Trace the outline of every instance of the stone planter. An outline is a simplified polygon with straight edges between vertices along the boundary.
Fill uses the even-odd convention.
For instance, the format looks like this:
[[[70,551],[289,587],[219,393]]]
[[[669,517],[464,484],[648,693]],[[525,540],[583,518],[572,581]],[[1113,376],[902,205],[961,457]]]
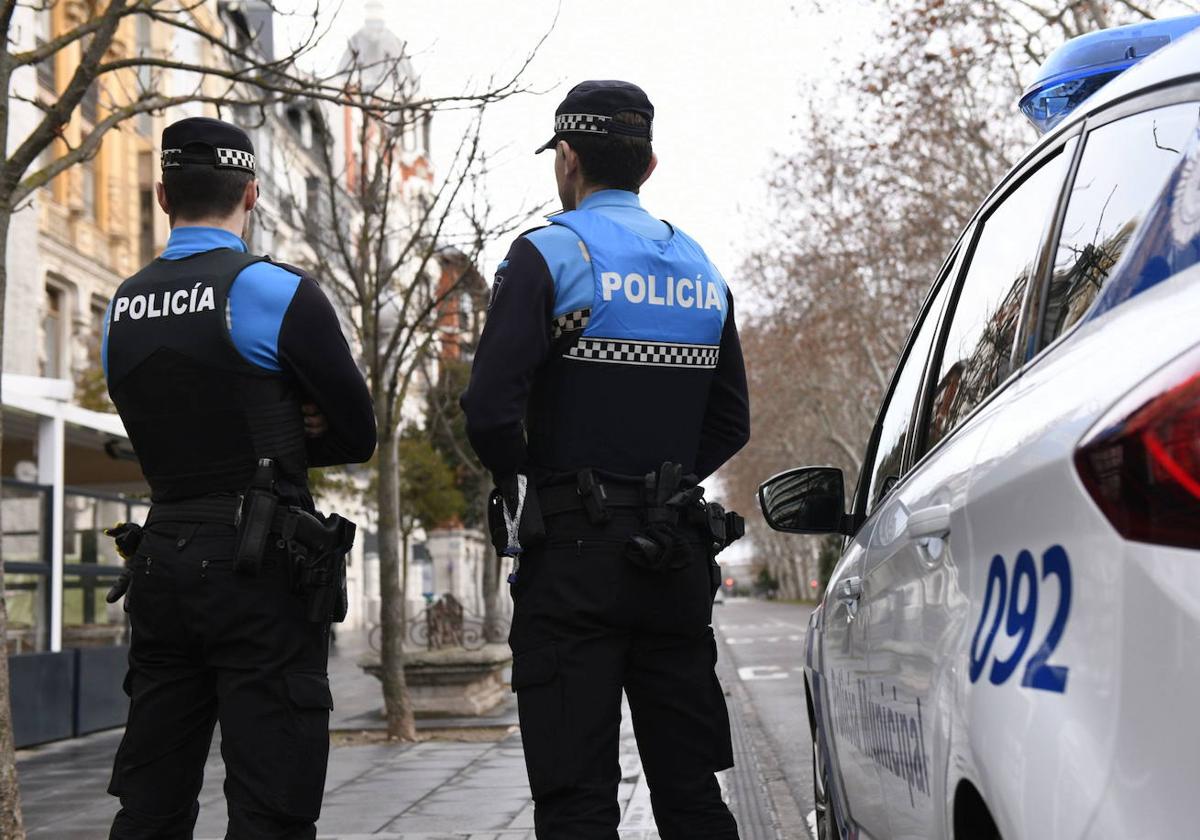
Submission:
[[[507,644],[487,644],[476,651],[457,647],[405,652],[405,674],[415,715],[422,717],[467,717],[485,714],[503,702],[510,689],[504,678],[505,672],[511,665],[511,653]],[[373,652],[358,662],[365,672],[382,679],[382,671],[378,654]]]

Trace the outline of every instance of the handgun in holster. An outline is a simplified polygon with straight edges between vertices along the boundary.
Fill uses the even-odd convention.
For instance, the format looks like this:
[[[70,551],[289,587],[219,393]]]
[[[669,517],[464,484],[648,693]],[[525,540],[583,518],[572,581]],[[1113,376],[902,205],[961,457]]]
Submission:
[[[658,471],[646,474],[643,481],[645,500],[643,518],[645,523],[642,529],[630,536],[625,555],[636,565],[654,571],[683,568],[690,560],[679,528],[682,518],[687,517],[702,501],[704,490],[693,475],[684,475],[682,464],[666,461]]]
[[[313,623],[336,623],[344,620],[349,609],[346,584],[346,558],[352,547],[357,525],[337,514],[321,515],[291,506],[283,518],[283,536],[293,563],[295,586],[306,598],[306,618]]]
[[[275,489],[275,464],[270,458],[262,458],[258,462],[251,485],[244,493],[237,521],[238,532],[235,553],[236,569],[239,573],[250,576],[257,576],[260,571],[265,550],[279,504],[279,499]]]

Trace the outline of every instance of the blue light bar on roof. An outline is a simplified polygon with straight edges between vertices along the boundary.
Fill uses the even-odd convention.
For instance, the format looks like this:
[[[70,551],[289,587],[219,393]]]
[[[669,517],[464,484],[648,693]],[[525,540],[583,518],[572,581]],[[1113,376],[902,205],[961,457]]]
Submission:
[[[1200,26],[1200,14],[1111,28],[1077,37],[1065,43],[1052,53],[1039,70],[1036,80],[1029,87],[1019,101],[1020,109],[1041,133],[1049,131],[1096,91],[1122,72],[1157,50]]]

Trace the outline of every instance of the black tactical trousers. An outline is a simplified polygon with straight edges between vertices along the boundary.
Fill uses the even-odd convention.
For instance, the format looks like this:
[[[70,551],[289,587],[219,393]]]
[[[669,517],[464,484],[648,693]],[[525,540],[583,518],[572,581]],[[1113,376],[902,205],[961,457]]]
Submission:
[[[535,810],[536,835],[541,840],[616,840],[618,824],[619,742],[622,688],[627,696],[659,834],[665,840],[737,840],[736,822],[722,800],[714,772],[733,765],[728,715],[722,690],[715,673],[716,645],[710,625],[713,595],[720,576],[698,531],[689,543],[690,563],[677,570],[651,571],[635,565],[623,556],[626,539],[639,525],[632,511],[618,511],[607,527],[592,527],[581,512],[547,518],[547,542],[524,556],[513,588],[514,616],[510,640],[514,655],[512,687],[517,692],[522,738]]]
[[[233,562],[235,532],[230,526],[169,523],[147,530],[132,564],[134,575],[125,603],[133,625],[126,690],[132,699],[127,729],[116,755],[109,791],[122,802],[109,836],[114,840],[185,840],[193,836],[203,775],[215,724],[220,722],[230,840],[314,838],[322,798],[328,753],[328,718],[332,704],[327,675],[327,627],[305,621],[303,599],[291,590],[290,566],[283,551],[272,545],[257,578],[236,573]]]

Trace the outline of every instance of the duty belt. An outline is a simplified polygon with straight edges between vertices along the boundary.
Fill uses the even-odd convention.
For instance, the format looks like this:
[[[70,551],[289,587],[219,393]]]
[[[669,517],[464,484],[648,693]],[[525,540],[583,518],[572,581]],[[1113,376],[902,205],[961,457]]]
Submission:
[[[680,475],[681,467],[667,463],[656,473],[650,473],[641,480],[596,474],[594,470],[584,469],[577,474],[575,483],[552,483],[537,490],[542,517],[571,512],[585,512],[592,525],[600,526],[608,523],[615,508],[636,512],[647,527],[660,542],[669,536],[662,531],[685,523],[706,532],[718,552],[744,535],[744,521],[740,515],[726,511],[720,504],[703,501],[703,489],[696,484],[694,477]],[[638,544],[640,537],[636,533],[631,539]]]
[[[285,547],[294,561],[304,562],[311,556],[335,549],[343,542],[345,551],[349,550],[354,531],[354,525],[334,515],[323,521],[316,514],[298,507],[280,504],[265,518],[252,529],[258,532],[259,546],[256,557],[245,559],[246,526],[253,524],[243,520],[245,497],[231,495],[196,497],[185,501],[153,504],[143,528],[167,522],[229,525],[239,530],[238,569],[256,575],[262,542],[268,534],[276,536],[281,547]]]
[[[166,522],[216,524],[228,525],[235,528],[239,526],[243,499],[237,495],[199,497],[183,501],[155,503],[151,508],[143,527],[148,528],[154,525]],[[280,507],[272,517],[271,532],[282,533],[286,520],[291,513],[291,508]]]
[[[590,499],[577,485],[557,484],[539,488],[537,491],[543,517],[570,512],[587,511]],[[628,509],[640,509],[645,507],[645,492],[640,486],[629,484],[597,483],[598,498],[605,508]]]

